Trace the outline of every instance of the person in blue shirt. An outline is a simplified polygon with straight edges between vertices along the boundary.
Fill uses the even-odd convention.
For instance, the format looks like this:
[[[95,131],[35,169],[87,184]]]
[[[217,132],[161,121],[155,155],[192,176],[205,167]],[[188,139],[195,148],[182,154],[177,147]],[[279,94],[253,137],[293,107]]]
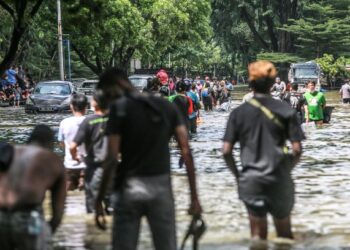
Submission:
[[[194,83],[192,84],[187,84],[186,87],[187,87],[186,91],[186,95],[192,99],[193,105],[193,113],[189,115],[190,131],[192,134],[196,134],[197,132],[197,117],[199,113],[200,105],[200,101],[198,96],[196,93],[196,84]]]
[[[9,83],[12,85],[14,85],[17,81],[16,82],[16,77],[17,73],[15,69],[15,66],[12,66],[10,69],[6,70],[6,74],[8,78],[7,81]]]

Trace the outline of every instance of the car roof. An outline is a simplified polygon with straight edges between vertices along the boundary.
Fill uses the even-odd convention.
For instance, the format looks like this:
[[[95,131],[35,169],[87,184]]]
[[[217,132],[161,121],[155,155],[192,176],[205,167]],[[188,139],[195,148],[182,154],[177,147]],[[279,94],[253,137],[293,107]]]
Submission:
[[[146,78],[146,79],[150,78],[154,78],[155,76],[156,75],[152,75],[148,74],[150,75],[144,74],[137,74],[129,76],[129,78]]]
[[[67,81],[54,80],[52,81],[42,81],[37,84],[72,84],[71,82]]]
[[[99,80],[89,79],[91,80],[86,80],[82,82],[84,83],[97,83],[98,81]]]

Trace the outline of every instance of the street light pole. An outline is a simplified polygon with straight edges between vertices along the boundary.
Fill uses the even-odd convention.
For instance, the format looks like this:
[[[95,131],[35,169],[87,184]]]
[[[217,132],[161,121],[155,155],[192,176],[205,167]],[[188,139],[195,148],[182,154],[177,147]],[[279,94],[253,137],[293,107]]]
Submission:
[[[62,32],[61,13],[61,1],[59,0],[57,0],[57,12],[58,30],[58,50],[59,64],[60,74],[60,78],[63,82],[64,78],[64,71],[63,52],[63,45]]]

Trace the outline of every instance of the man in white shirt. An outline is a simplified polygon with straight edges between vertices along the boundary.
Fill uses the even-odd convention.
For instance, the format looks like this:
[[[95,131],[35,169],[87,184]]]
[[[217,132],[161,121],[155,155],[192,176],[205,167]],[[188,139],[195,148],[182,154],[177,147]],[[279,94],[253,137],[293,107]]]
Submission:
[[[86,96],[81,94],[74,94],[71,98],[70,106],[73,116],[68,118],[64,119],[60,124],[58,135],[58,139],[61,143],[61,145],[65,150],[64,165],[66,169],[67,181],[67,191],[74,190],[78,188],[82,190],[84,186],[84,171],[86,167],[85,163],[83,162],[83,158],[85,155],[85,145],[78,146],[77,153],[79,161],[73,159],[70,153],[69,148],[70,143],[72,142],[76,135],[80,125],[85,118],[86,109],[88,104],[88,100]]]

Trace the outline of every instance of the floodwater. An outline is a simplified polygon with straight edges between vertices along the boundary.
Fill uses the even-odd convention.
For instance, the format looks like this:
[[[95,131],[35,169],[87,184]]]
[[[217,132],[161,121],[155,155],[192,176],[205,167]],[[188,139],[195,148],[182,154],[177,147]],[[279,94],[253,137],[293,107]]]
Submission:
[[[234,179],[224,163],[221,151],[221,142],[229,113],[225,112],[202,113],[203,123],[199,125],[198,134],[191,142],[197,170],[198,189],[204,212],[203,216],[207,223],[208,229],[202,240],[200,249],[208,250],[215,249],[221,250],[236,249],[240,250],[255,249],[350,249],[350,170],[349,166],[350,156],[350,106],[340,104],[337,93],[333,92],[326,95],[328,104],[335,107],[331,123],[322,129],[306,128],[307,139],[304,143],[304,152],[301,162],[293,172],[296,185],[296,203],[293,212],[293,229],[296,237],[295,241],[284,240],[276,238],[271,218],[269,222],[269,242],[250,242],[249,226],[245,208],[237,198],[236,185]],[[70,192],[67,198],[66,213],[63,223],[54,238],[54,248],[79,250],[88,249],[110,249],[110,230],[106,232],[101,232],[94,227],[93,218],[85,214],[83,192]],[[25,115],[22,109],[6,108],[0,108],[0,140],[7,140],[17,143],[24,143],[34,124],[47,124],[57,130],[60,120],[68,116],[63,114]],[[189,198],[188,186],[184,170],[178,168],[178,151],[174,148],[172,152],[172,178],[176,201],[178,242],[180,243],[190,221],[187,211]],[[139,249],[153,249],[148,227],[144,221],[139,241]],[[57,153],[63,153],[57,148]]]

